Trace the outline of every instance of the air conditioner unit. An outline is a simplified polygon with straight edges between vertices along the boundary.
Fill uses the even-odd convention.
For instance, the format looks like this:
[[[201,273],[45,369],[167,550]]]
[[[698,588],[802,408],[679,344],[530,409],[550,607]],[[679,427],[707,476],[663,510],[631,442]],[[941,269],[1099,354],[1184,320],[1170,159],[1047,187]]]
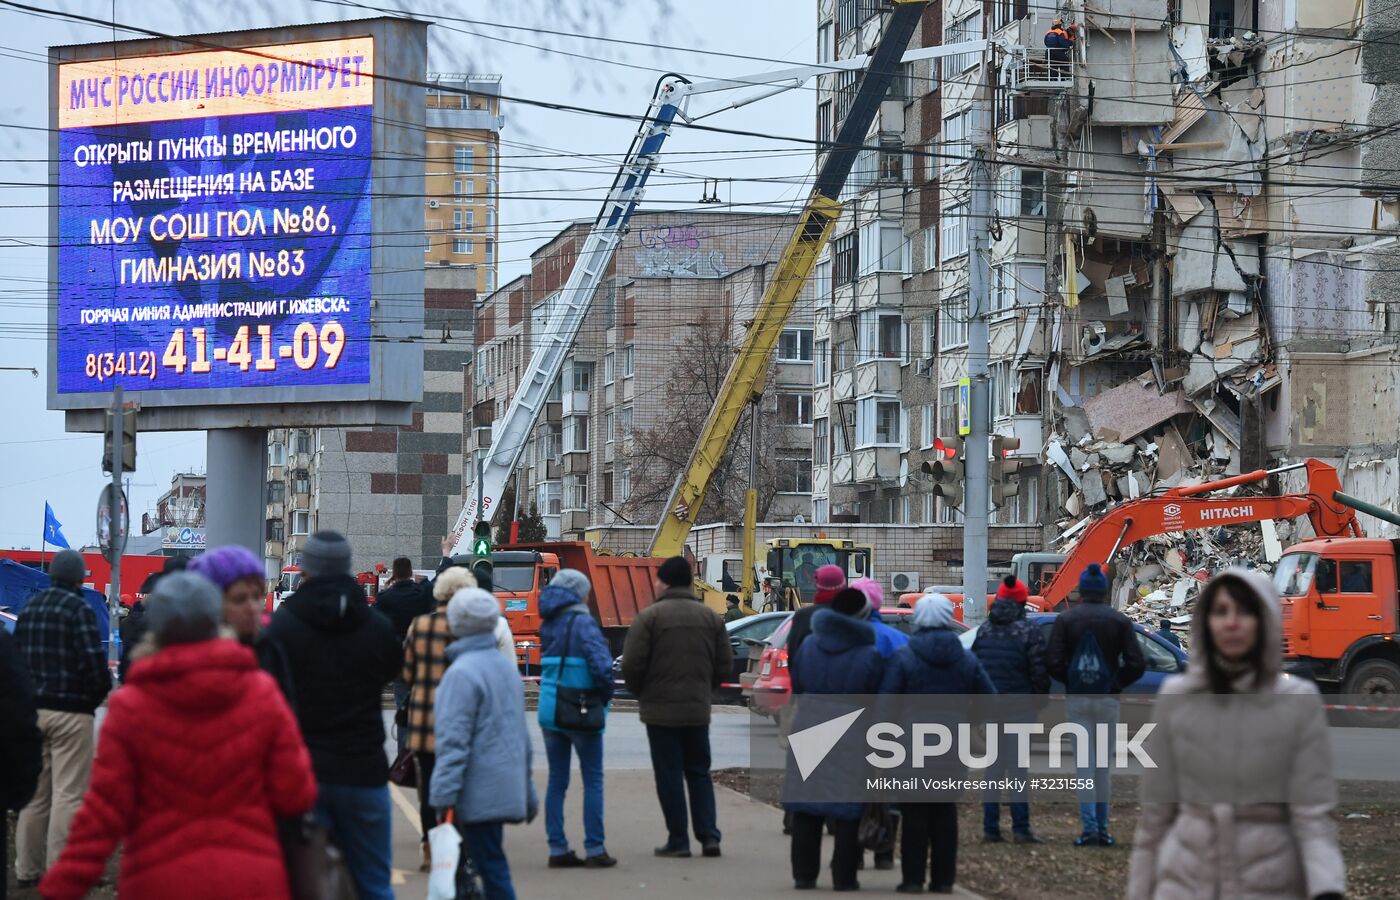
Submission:
[[[430,209],[437,209],[440,205],[439,201],[435,199],[432,199],[427,202]]]
[[[932,377],[935,361],[935,357],[928,357],[915,360],[915,374],[919,376]]]
[[[890,574],[890,585],[893,592],[903,593],[916,592],[919,591],[920,577],[918,572],[896,572]]]

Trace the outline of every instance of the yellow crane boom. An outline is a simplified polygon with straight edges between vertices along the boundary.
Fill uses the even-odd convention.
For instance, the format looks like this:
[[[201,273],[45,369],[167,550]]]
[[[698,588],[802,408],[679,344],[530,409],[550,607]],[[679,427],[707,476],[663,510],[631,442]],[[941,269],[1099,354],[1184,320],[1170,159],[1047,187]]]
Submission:
[[[679,556],[698,516],[715,471],[730,444],[745,406],[761,398],[768,365],[786,322],[841,213],[840,194],[891,83],[902,56],[928,0],[892,0],[893,8],[847,115],[818,172],[813,189],[803,209],[794,234],[778,260],[775,278],[768,284],[754,314],[754,319],[724,382],[687,465],[677,481],[652,539],[651,556]],[[754,504],[746,497],[745,584],[751,587]]]

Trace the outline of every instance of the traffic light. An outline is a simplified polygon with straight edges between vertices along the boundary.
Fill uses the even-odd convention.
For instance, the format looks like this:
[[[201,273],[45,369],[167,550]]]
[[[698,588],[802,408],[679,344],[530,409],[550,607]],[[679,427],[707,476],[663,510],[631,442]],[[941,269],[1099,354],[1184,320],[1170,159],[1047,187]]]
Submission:
[[[1021,442],[1019,438],[996,435],[992,435],[992,454],[989,465],[990,497],[994,507],[1001,508],[1008,498],[1017,495],[1019,491],[1019,479],[1013,480],[1010,476],[1017,474],[1019,470],[1019,462],[1008,459],[1010,453],[1020,448]]]
[[[965,466],[961,459],[963,441],[958,437],[956,448],[945,445],[941,439],[935,440],[933,457],[922,462],[921,470],[932,477],[934,484],[933,492],[937,495],[943,497],[946,503],[954,507],[960,507],[963,501],[965,474]]]
[[[125,409],[123,413],[121,443],[121,463],[123,472],[133,472],[136,467],[136,452],[137,414],[135,409]],[[107,472],[113,471],[113,446],[114,414],[109,409],[106,414],[102,463],[103,470]]]
[[[489,558],[492,551],[492,539],[490,523],[486,520],[479,520],[474,527],[473,556],[479,558]]]

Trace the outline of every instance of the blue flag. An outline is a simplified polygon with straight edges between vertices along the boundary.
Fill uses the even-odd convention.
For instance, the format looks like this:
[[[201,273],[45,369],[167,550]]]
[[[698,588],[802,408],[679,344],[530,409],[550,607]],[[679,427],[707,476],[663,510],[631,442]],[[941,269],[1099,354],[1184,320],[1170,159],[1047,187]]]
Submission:
[[[71,548],[61,530],[61,524],[57,519],[50,505],[46,502],[45,511],[44,540],[48,543],[66,549]]]

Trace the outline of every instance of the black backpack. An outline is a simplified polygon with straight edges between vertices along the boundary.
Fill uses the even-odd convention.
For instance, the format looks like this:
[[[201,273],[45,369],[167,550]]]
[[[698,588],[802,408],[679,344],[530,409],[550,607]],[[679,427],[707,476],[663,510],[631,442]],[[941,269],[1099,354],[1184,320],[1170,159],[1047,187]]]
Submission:
[[[1115,681],[1115,673],[1111,670],[1092,629],[1085,628],[1072,654],[1066,678],[1066,688],[1070,694],[1107,694],[1112,693]]]

